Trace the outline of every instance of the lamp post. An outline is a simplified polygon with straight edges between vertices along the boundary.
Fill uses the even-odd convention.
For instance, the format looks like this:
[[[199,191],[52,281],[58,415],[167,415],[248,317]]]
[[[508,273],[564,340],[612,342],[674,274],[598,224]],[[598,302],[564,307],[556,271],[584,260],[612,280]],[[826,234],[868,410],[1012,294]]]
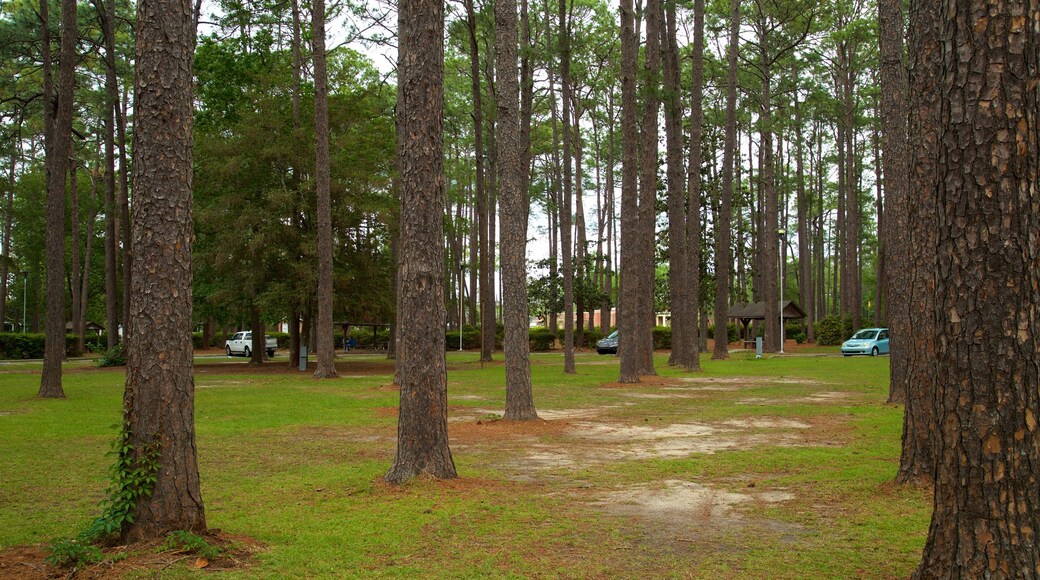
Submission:
[[[23,271],[21,272],[23,279],[23,309],[22,330],[23,335],[26,333],[27,291],[27,283],[28,271]]]
[[[786,264],[783,255],[783,248],[786,236],[786,229],[778,229],[778,239],[780,246],[778,249],[778,255],[780,262],[779,278],[780,286],[780,303],[779,307],[780,325],[780,354],[784,353],[785,332],[784,323],[784,277]]]

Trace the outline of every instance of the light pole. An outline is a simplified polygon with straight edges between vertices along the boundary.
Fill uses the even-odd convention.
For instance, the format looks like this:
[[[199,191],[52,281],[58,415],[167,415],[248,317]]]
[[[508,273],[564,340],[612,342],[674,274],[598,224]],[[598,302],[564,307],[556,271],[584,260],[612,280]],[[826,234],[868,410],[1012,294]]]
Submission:
[[[784,277],[786,264],[783,255],[783,246],[785,241],[786,233],[785,228],[778,230],[778,239],[780,246],[778,249],[778,256],[780,260],[780,269],[779,273],[780,283],[780,303],[779,307],[780,325],[780,354],[784,353],[785,332],[784,323]]]
[[[23,279],[23,309],[22,330],[22,334],[26,334],[26,327],[27,287],[27,283],[28,271],[23,271],[21,272]]]

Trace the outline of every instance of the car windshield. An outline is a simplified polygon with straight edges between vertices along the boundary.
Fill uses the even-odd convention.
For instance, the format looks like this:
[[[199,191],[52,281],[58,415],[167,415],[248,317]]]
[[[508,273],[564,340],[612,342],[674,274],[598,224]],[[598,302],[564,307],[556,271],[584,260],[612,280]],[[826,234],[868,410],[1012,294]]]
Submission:
[[[618,331],[616,330],[610,334],[607,338],[610,339],[614,339],[618,337]]]
[[[875,338],[878,331],[876,330],[862,330],[855,334],[851,339],[862,340],[867,340]]]

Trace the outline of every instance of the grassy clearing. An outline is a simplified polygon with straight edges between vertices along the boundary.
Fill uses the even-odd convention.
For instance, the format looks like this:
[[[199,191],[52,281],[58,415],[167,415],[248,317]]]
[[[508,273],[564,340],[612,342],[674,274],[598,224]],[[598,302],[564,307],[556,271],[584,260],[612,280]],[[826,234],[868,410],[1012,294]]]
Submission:
[[[888,359],[796,356],[751,360],[739,353],[723,363],[703,359],[704,372],[694,375],[667,367],[664,355],[658,357],[659,378],[636,385],[617,385],[617,358],[579,354],[577,375],[564,376],[560,354],[534,354],[532,368],[537,408],[548,421],[517,426],[494,420],[504,405],[502,360],[481,366],[473,353],[449,353],[450,437],[461,479],[452,482],[420,481],[395,489],[381,483],[395,450],[397,396],[389,368],[378,355],[345,357],[340,380],[319,382],[284,368],[284,359],[256,370],[240,359],[200,358],[197,362],[197,442],[209,526],[256,539],[267,546],[251,569],[225,574],[232,577],[405,576],[733,577],[906,577],[914,568],[927,531],[931,500],[927,491],[891,486],[899,451],[901,408],[885,405]],[[66,401],[36,400],[39,365],[0,365],[0,548],[73,535],[94,515],[105,485],[108,447],[119,419],[123,373],[74,364],[65,375]],[[163,571],[163,577],[187,577],[202,573],[175,565]]]

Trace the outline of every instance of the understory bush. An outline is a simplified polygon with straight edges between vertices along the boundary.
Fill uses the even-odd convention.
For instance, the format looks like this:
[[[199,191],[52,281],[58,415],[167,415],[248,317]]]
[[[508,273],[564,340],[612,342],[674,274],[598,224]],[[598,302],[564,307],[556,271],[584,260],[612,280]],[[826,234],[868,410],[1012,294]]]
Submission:
[[[831,346],[838,345],[852,336],[853,332],[851,318],[847,317],[840,317],[836,315],[830,315],[816,322],[815,327],[814,325],[817,344],[823,346]]]
[[[96,364],[99,368],[117,366],[126,366],[126,355],[123,342],[120,342],[112,348],[106,351],[97,359]]]
[[[538,352],[542,352],[552,350],[557,336],[548,327],[533,327],[529,331],[530,350]]]

